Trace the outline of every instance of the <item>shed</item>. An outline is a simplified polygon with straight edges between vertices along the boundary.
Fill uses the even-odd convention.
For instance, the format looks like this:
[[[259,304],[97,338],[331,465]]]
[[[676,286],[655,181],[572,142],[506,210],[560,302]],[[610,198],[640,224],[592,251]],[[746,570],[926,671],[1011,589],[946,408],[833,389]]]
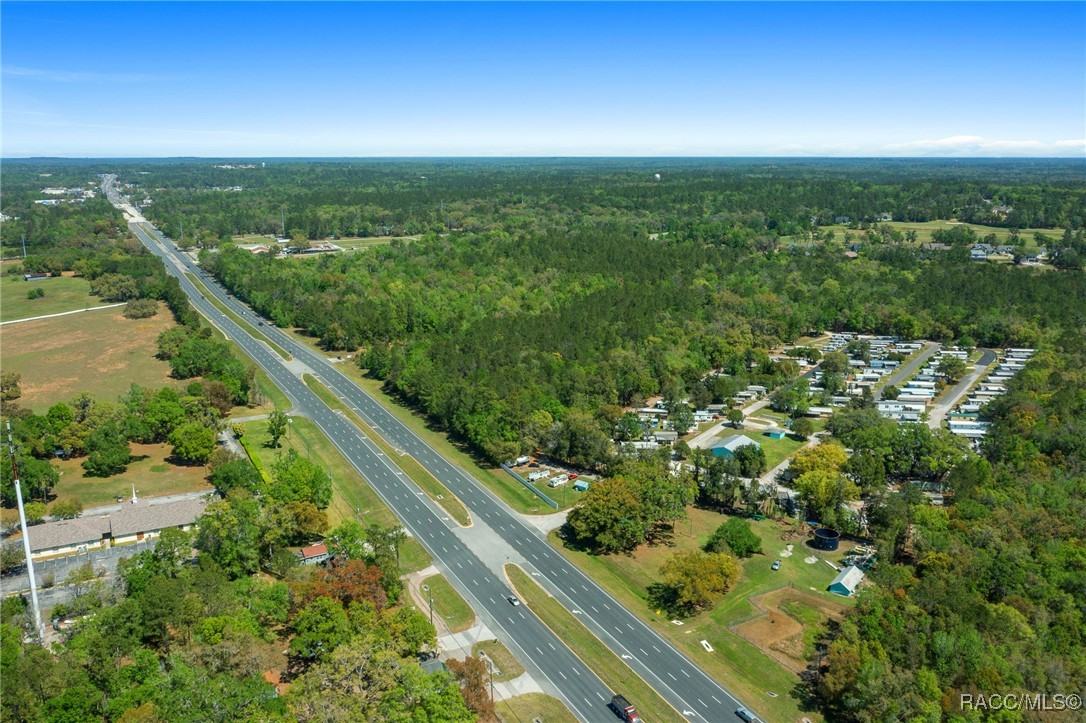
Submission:
[[[710,448],[714,456],[730,458],[734,456],[736,450],[740,447],[747,445],[753,445],[760,448],[760,444],[746,436],[737,434],[731,435],[715,442]]]
[[[829,586],[828,590],[833,593],[848,597],[855,593],[856,589],[864,577],[864,572],[854,565],[851,565],[842,569]]]
[[[587,491],[590,485],[588,481],[581,479],[579,479],[574,482],[573,488],[577,491]]]
[[[774,428],[766,431],[765,434],[771,438],[776,440],[783,439],[787,436],[787,430],[779,428]]]

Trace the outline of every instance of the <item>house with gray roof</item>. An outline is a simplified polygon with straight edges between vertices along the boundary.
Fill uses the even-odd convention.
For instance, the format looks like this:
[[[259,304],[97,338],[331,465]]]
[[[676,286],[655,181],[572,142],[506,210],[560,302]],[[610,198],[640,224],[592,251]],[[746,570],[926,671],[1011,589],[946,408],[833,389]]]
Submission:
[[[864,573],[860,568],[851,565],[843,568],[831,583],[828,588],[830,592],[847,597],[853,595],[864,577]]]
[[[753,445],[760,448],[762,446],[757,442],[744,435],[733,434],[714,443],[710,448],[714,456],[730,458],[734,457],[735,451],[740,447],[747,445]]]
[[[194,526],[196,519],[203,513],[209,501],[205,496],[200,498],[170,501],[156,504],[153,499],[122,505],[121,509],[104,515],[49,522],[27,528],[32,557],[36,559],[70,554],[157,538],[163,530],[173,528],[187,530]]]

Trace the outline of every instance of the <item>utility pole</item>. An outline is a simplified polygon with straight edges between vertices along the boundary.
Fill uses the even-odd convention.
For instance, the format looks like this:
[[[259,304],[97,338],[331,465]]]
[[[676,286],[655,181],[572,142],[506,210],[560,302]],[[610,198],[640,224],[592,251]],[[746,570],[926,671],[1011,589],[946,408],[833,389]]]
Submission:
[[[484,659],[486,661],[489,673],[490,681],[490,691],[492,703],[493,705],[495,703],[494,690],[494,666],[492,660],[488,654]]]
[[[424,583],[420,588],[428,594],[429,602],[429,617],[431,626],[433,627],[433,607],[432,592],[430,586]]]
[[[44,630],[42,622],[41,611],[36,588],[36,580],[30,546],[29,534],[27,526],[19,476],[12,437],[10,422],[7,422],[8,444],[12,462],[14,483],[21,529],[24,553],[27,567],[35,625],[35,635],[39,642],[42,642]]]
[[[24,233],[22,236],[22,245],[23,259],[25,260],[27,255],[26,250],[26,238]]]

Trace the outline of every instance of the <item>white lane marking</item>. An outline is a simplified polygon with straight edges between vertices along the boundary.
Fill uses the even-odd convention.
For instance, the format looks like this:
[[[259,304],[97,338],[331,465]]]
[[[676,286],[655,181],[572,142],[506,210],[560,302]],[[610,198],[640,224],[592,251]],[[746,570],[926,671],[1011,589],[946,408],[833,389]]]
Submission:
[[[691,677],[689,673],[684,669],[681,669],[681,671],[685,676],[689,678]]]
[[[710,697],[714,698],[712,699],[715,701],[719,704],[723,705],[723,702],[718,698],[715,695]]]
[[[677,681],[677,678],[669,671],[667,671],[668,676],[674,681]]]

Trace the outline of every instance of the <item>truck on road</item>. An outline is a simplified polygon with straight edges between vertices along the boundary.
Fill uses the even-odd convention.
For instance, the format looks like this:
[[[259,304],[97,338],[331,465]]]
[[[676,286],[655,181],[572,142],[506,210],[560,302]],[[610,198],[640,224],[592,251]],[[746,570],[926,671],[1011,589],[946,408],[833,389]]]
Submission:
[[[620,694],[615,694],[612,699],[610,706],[617,716],[628,723],[644,723],[632,704]]]

